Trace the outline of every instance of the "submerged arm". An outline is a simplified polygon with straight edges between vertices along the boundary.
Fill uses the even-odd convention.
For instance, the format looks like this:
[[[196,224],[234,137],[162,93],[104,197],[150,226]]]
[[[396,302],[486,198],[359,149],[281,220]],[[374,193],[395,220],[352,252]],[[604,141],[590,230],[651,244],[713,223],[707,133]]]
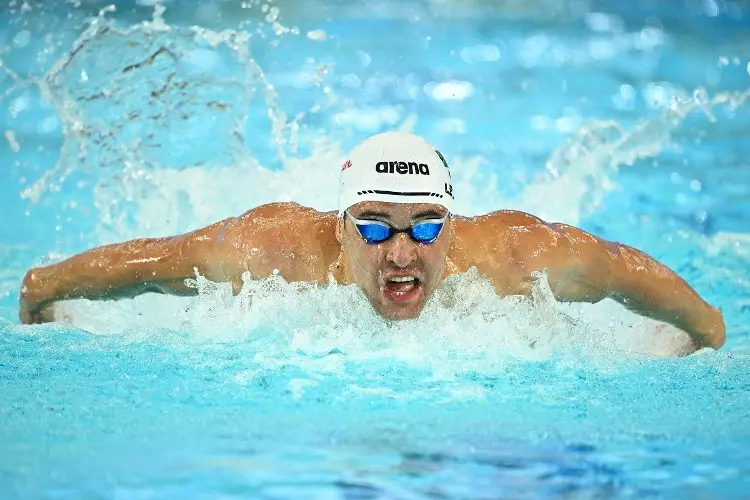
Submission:
[[[586,301],[595,302],[604,298],[612,298],[630,310],[644,316],[671,324],[688,333],[697,348],[707,347],[718,348],[725,343],[725,327],[721,312],[703,300],[682,278],[665,266],[643,252],[628,246],[601,240],[586,232],[567,225],[556,224],[551,227],[562,236],[563,241],[551,258],[550,284],[557,298],[564,301]]]
[[[83,298],[91,300],[129,298],[148,292],[165,293],[179,295],[194,295],[197,290],[186,285],[185,279],[195,277],[195,268],[210,280],[221,281],[226,279],[218,243],[234,219],[224,221],[187,234],[166,238],[139,239],[98,247],[49,266],[31,269],[25,276],[20,297],[20,318],[23,323],[37,323],[52,320],[45,311],[46,306],[60,300]]]

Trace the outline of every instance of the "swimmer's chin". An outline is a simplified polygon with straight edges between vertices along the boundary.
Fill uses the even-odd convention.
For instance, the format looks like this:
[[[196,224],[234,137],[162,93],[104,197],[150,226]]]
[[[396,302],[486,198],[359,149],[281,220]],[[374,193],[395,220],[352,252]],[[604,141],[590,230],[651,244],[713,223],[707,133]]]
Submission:
[[[417,310],[413,310],[383,311],[379,311],[379,314],[385,319],[394,321],[415,319],[418,318],[421,312],[421,309]]]
[[[380,303],[373,304],[374,308],[379,315],[385,319],[394,321],[415,319],[419,317],[422,311],[424,305],[422,301],[405,304]]]

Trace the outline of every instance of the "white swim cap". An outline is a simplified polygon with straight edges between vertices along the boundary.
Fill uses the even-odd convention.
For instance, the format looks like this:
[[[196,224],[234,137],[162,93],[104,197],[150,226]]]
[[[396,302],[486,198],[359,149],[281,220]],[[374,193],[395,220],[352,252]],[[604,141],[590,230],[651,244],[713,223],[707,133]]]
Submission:
[[[420,137],[409,133],[397,132],[386,132],[368,138],[353,149],[341,168],[338,198],[339,215],[357,202],[368,201],[376,201],[400,203],[422,203],[439,204],[451,212],[453,197],[450,171],[447,164],[435,147]]]

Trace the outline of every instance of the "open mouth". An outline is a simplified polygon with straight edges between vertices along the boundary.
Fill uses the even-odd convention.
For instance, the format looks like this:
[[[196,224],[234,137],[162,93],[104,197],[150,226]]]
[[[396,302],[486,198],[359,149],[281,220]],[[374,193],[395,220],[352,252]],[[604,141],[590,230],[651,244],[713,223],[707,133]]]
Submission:
[[[407,302],[416,296],[422,288],[422,284],[420,279],[413,276],[393,276],[385,280],[384,291],[386,298],[394,302]]]

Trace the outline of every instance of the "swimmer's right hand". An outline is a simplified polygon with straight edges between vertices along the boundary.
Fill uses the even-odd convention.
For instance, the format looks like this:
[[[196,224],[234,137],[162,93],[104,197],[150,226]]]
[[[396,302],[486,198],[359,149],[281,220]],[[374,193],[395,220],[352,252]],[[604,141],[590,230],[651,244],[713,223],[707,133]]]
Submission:
[[[20,292],[19,303],[19,318],[22,324],[35,324],[46,323],[55,321],[54,312],[54,302],[44,295],[45,282],[40,276],[39,270],[33,269],[28,272],[24,278]]]

